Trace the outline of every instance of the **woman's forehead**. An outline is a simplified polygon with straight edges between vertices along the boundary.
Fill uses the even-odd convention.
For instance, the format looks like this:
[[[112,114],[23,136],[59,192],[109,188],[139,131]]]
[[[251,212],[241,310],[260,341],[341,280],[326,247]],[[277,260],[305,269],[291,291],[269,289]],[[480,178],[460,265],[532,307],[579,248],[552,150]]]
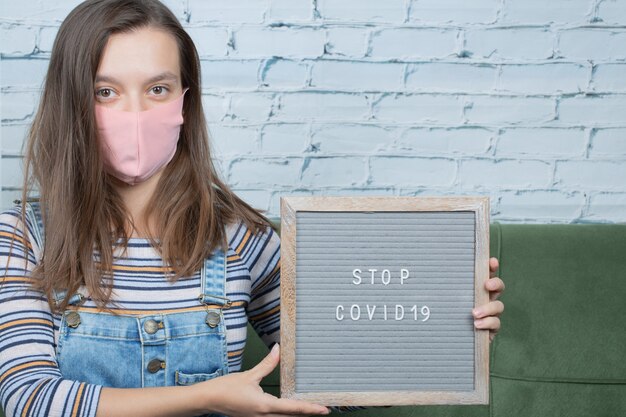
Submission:
[[[139,81],[146,82],[156,78],[171,77],[179,78],[180,72],[178,45],[174,36],[162,30],[149,27],[145,27],[128,32],[112,34],[109,38],[100,58],[96,81]]]

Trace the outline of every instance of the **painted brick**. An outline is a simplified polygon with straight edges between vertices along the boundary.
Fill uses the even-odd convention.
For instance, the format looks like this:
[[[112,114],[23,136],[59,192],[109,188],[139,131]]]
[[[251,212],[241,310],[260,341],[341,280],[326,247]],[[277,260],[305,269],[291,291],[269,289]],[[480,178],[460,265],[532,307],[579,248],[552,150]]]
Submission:
[[[383,148],[391,142],[393,131],[376,125],[341,124],[323,126],[316,128],[312,134],[312,143],[316,144],[320,152],[327,153],[332,153],[359,154],[376,152],[379,148]]]
[[[412,128],[405,131],[393,145],[393,149],[406,153],[433,154],[431,155],[446,154],[477,155],[488,152],[492,136],[496,134],[489,129],[468,127],[450,127],[448,128]]]
[[[223,97],[223,96],[211,94],[203,94],[202,99],[202,103],[205,117],[208,122],[217,122],[221,120],[226,114],[228,110],[228,100]]]
[[[275,58],[268,61],[262,72],[262,82],[263,86],[273,88],[303,88],[306,84],[308,73],[308,68],[306,64],[300,62]]]
[[[592,12],[593,2],[589,0],[552,0],[547,2],[540,0],[505,0],[502,15],[502,21],[509,23],[543,24],[550,23],[584,23],[589,21],[592,16]]]
[[[202,57],[221,57],[227,55],[228,34],[226,28],[208,27],[188,27],[184,29],[190,35],[194,42],[199,55]]]
[[[559,104],[559,120],[565,123],[594,125],[603,124],[613,124],[622,125],[626,124],[624,116],[626,113],[626,97],[622,96],[609,96],[603,97],[587,96],[585,97],[579,97],[563,98]]]
[[[270,191],[266,190],[248,189],[234,189],[235,194],[243,200],[254,208],[262,210],[268,210],[270,201],[271,195]]]
[[[3,24],[0,25],[0,53],[10,55],[26,55],[32,53],[35,49],[37,30],[31,26]]]
[[[358,58],[364,56],[368,48],[368,33],[364,28],[344,27],[331,27],[326,29],[327,37],[327,41],[325,47],[325,51],[327,55],[334,55],[354,57]]]
[[[481,96],[471,98],[471,105],[466,110],[466,117],[470,123],[487,124],[513,124],[543,122],[549,121],[554,118],[554,101],[548,98],[507,97],[485,96]]]
[[[401,23],[405,20],[406,14],[406,9],[405,0],[387,0],[383,1],[377,0],[317,0],[317,9],[322,19],[332,21],[339,21],[380,22]]]
[[[3,92],[0,95],[0,114],[3,122],[13,120],[24,120],[35,114],[36,109],[36,104],[38,101],[38,95],[30,92]]]
[[[491,196],[494,219],[510,222],[625,221],[626,192],[623,167],[626,155],[626,70],[626,2],[619,0],[475,0],[467,3],[460,0],[267,0],[164,0],[194,39],[202,57],[204,109],[214,146],[213,163],[254,204],[277,212],[280,195],[410,195],[480,193]],[[30,0],[26,2],[4,2],[0,25],[2,81],[0,199],[6,208],[20,192],[22,167],[16,166],[28,124],[34,113],[50,52],[61,21],[80,0]]]
[[[390,196],[395,195],[395,187],[367,187],[361,187],[339,188],[330,188],[315,192],[315,194],[319,195],[338,196]]]
[[[447,187],[434,188],[432,187],[423,187],[419,189],[411,188],[398,188],[398,196],[456,196],[456,197],[468,194],[466,190],[458,189]],[[497,199],[493,197],[492,193],[488,190],[487,191],[479,190],[473,190],[470,196],[484,196],[490,198],[490,206],[492,214],[492,220],[495,212],[497,211]]]
[[[22,174],[23,170],[23,158],[19,157],[2,157],[0,161],[1,169],[2,187],[22,187],[23,178]]]
[[[419,58],[442,58],[455,55],[458,31],[453,29],[433,29],[411,28],[393,28],[380,30],[373,33],[371,43],[369,56],[376,58],[408,59]]]
[[[188,10],[190,23],[204,23],[208,22],[221,24],[228,23],[263,23],[267,9],[267,4],[265,1],[251,0],[213,0],[209,1],[203,0],[188,0]]]
[[[269,119],[272,109],[274,98],[272,94],[258,93],[245,93],[241,94],[231,94],[231,103],[229,116],[232,120],[241,121],[265,121]]]
[[[289,186],[299,183],[299,178],[301,170],[302,162],[301,158],[267,158],[263,159],[249,158],[237,158],[232,162],[228,181],[230,185],[236,186],[247,185],[263,185],[272,186],[276,185]]]
[[[370,166],[371,185],[378,186],[388,185],[399,186],[416,186],[424,184],[431,186],[448,186],[453,184],[457,170],[456,163],[453,159],[443,158],[389,157],[371,157]]]
[[[493,60],[529,60],[546,59],[552,57],[554,50],[554,34],[546,28],[488,28],[486,29],[471,29],[466,31],[465,36],[465,50],[467,55],[473,58],[487,58]]]
[[[626,29],[573,29],[571,30],[565,30],[560,33],[559,50],[561,56],[568,59],[595,60],[621,60],[626,59]]]
[[[247,27],[236,31],[234,34],[235,44],[235,55],[239,56],[254,57],[276,56],[285,57],[320,57],[324,52],[325,34],[323,30],[303,28],[295,28],[285,27],[270,29],[260,29],[252,27]]]
[[[21,148],[23,148],[30,125],[26,124],[18,124],[16,125],[2,125],[0,128],[0,136],[1,140],[0,147],[2,155],[22,155],[24,150]]]
[[[526,155],[530,155],[550,157],[567,157],[584,156],[587,144],[587,133],[584,129],[578,128],[563,129],[555,128],[516,128],[512,129],[505,129],[501,134],[498,140],[496,148],[496,156],[523,157]]]
[[[608,219],[613,222],[626,222],[626,193],[601,193],[591,196],[587,213],[584,217],[585,220],[597,222],[607,222]]]
[[[381,100],[376,103],[374,107],[374,112],[376,119],[383,121],[419,123],[457,123],[461,122],[462,110],[462,101],[459,97],[430,95],[416,95],[394,94],[384,96]]]
[[[2,85],[22,88],[26,87],[39,89],[43,87],[44,79],[49,65],[49,61],[44,59],[4,59],[0,62],[2,73]]]
[[[311,20],[313,15],[312,1],[308,0],[270,0],[269,13],[269,20],[274,21],[296,21]]]
[[[575,93],[585,91],[589,81],[591,70],[587,66],[580,64],[557,63],[553,64],[546,64],[534,65],[530,64],[512,65],[503,65],[498,82],[498,90],[509,92],[539,94],[570,93]]]
[[[411,0],[410,17],[410,21],[420,22],[439,23],[465,24],[488,23],[494,23],[497,17],[497,13],[500,7],[500,0],[473,0],[470,2],[459,0]]]
[[[220,157],[224,155],[242,155],[256,153],[258,148],[258,143],[257,139],[259,135],[258,129],[246,126],[226,126],[217,124],[210,127],[211,143],[214,151],[214,155]]]
[[[316,158],[311,157],[306,159],[302,172],[301,184],[305,186],[317,187],[334,186],[354,186],[364,184],[367,179],[367,163],[366,158],[352,157],[326,157]]]
[[[585,160],[581,161],[571,160],[566,161],[557,161],[556,165],[555,178],[557,186],[574,188],[583,187],[587,189],[602,190],[626,190],[626,185],[624,179],[626,176],[626,165],[618,161],[604,160]]]
[[[495,84],[497,72],[496,66],[483,64],[447,63],[425,63],[421,64],[411,64],[409,67],[406,82],[406,87],[409,91],[444,92],[485,92],[493,90]]]
[[[309,139],[308,126],[303,124],[271,124],[269,125],[264,125],[261,134],[261,145],[263,153],[282,154],[300,154],[305,150]]]
[[[59,28],[58,26],[46,26],[46,27],[40,27],[39,34],[37,43],[37,47],[39,51],[44,53],[48,53],[52,51],[53,44],[58,32]]]
[[[595,69],[593,76],[592,85],[593,90],[597,92],[626,92],[626,64],[599,64]]]
[[[280,197],[297,196],[312,196],[315,194],[313,190],[293,188],[288,190],[282,191],[278,191],[273,193],[270,201],[270,216],[280,219]]]
[[[467,159],[460,162],[458,178],[459,185],[465,188],[471,188],[478,189],[486,187],[497,187],[506,189],[514,188],[545,187],[551,184],[552,176],[552,165],[544,161],[532,160],[503,160],[481,159]]]
[[[57,0],[53,1],[45,0],[30,0],[26,1],[2,1],[2,14],[4,19],[10,20],[45,21],[60,21],[76,6],[84,0]]]
[[[567,193],[556,190],[524,190],[522,191],[508,191],[502,192],[499,207],[501,213],[506,213],[504,217],[524,220],[528,219],[534,222],[538,220],[549,223],[555,220],[570,219],[576,218],[581,214],[585,201],[584,193],[576,192]]]
[[[615,129],[598,129],[591,135],[591,146],[589,152],[590,157],[611,157],[620,158],[623,160],[626,155],[626,128],[617,128]]]
[[[216,60],[214,61],[201,61],[202,81],[202,87],[225,89],[244,89],[255,88],[259,85],[258,74],[260,61],[256,60]]]
[[[2,197],[0,201],[4,210],[14,206],[14,199],[21,199],[22,195],[22,190],[8,190],[6,189],[1,191],[1,197]]]
[[[599,3],[598,10],[598,17],[602,22],[607,24],[622,25],[626,25],[626,3],[622,0],[604,0]]]
[[[312,66],[311,81],[311,86],[325,89],[347,91],[351,90],[364,91],[398,91],[402,89],[403,85],[404,64],[396,63],[378,63],[351,61],[318,61]]]
[[[187,0],[159,0],[168,7],[181,22],[182,24],[186,24],[187,10]]]
[[[365,119],[369,113],[369,108],[366,97],[361,94],[329,93],[320,93],[312,92],[310,93],[296,93],[282,94],[281,101],[281,107],[272,118],[275,120],[292,121],[313,120],[346,120]]]

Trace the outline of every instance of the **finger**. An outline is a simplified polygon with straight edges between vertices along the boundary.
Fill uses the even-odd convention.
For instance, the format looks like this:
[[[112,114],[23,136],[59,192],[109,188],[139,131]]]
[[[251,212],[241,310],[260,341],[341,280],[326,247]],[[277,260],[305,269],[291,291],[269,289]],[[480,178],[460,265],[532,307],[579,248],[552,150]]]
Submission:
[[[502,301],[496,300],[498,301],[492,301],[481,306],[475,308],[472,312],[474,318],[478,319],[490,316],[500,315],[504,310],[504,305]]]
[[[497,277],[493,277],[488,280],[484,283],[485,289],[486,289],[490,292],[500,292],[504,291],[505,287],[504,281],[501,278]]]
[[[269,402],[270,409],[269,412],[277,414],[298,415],[306,414],[319,415],[326,415],[330,410],[325,406],[301,400],[282,398],[276,398]]]
[[[491,274],[495,274],[499,268],[499,262],[497,258],[493,257],[492,256],[489,260],[489,266],[490,272]]]
[[[257,380],[260,381],[264,377],[271,373],[278,364],[280,359],[279,346],[277,342],[268,354],[254,367],[247,371],[250,374]]]
[[[497,317],[491,316],[479,319],[474,322],[476,329],[486,330],[487,329],[495,331],[498,331],[500,327],[500,319]]]

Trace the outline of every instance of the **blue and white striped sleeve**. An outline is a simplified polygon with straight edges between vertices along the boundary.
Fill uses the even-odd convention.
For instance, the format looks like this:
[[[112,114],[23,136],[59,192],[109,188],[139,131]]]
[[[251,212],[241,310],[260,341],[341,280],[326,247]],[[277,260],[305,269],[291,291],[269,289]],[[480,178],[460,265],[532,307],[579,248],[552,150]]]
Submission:
[[[31,243],[26,247],[20,215],[21,211],[17,206],[0,213],[0,397],[0,402],[6,416],[95,417],[102,386],[64,379],[61,374],[55,356],[53,318],[44,294],[32,289],[30,285],[32,281],[30,274],[37,262],[35,254],[39,252],[32,237],[31,224],[26,224]],[[11,240],[15,239],[11,249]]]

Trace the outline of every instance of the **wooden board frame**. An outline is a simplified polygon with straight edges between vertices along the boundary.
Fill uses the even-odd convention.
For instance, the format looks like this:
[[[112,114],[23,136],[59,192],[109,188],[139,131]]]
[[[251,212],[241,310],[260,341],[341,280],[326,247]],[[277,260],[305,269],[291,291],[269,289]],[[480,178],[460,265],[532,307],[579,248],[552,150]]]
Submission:
[[[474,306],[483,305],[489,301],[489,293],[484,287],[485,282],[489,277],[489,235],[490,213],[489,197],[481,196],[429,197],[331,197],[327,196],[311,197],[293,197],[289,196],[280,198],[281,222],[281,292],[280,337],[281,350],[280,357],[280,394],[282,398],[300,399],[329,406],[340,406],[423,405],[432,404],[489,404],[489,330],[475,330],[474,363],[474,391],[441,391],[319,392],[296,392],[295,358],[296,334],[296,215],[298,211],[317,212],[419,212],[473,211],[475,215],[475,273]]]

